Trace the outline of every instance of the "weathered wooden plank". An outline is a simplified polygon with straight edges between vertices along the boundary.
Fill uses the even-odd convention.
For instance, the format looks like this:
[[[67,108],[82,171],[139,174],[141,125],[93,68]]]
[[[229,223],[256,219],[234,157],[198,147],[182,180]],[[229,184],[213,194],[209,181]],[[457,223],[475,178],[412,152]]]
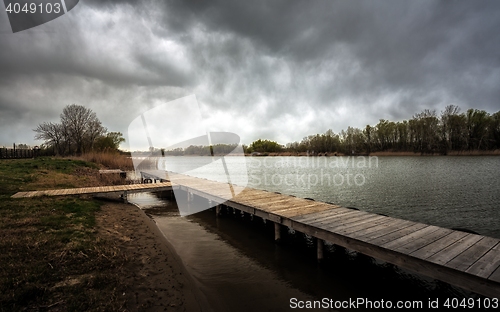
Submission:
[[[281,209],[275,210],[272,212],[276,213],[289,212],[295,210],[299,210],[306,211],[307,209],[308,208],[317,206],[321,206],[325,208],[325,209],[329,209],[331,208],[327,205],[323,203],[319,202],[313,202],[307,201],[309,202],[303,203],[301,202],[297,204],[291,205],[288,207]]]
[[[95,186],[97,187],[93,187],[89,188],[89,193],[95,193],[99,192],[99,187]]]
[[[452,230],[443,228],[438,228],[437,230],[431,233],[418,238],[412,240],[408,243],[392,249],[398,252],[409,254],[415,251],[436,241],[452,232]]]
[[[32,198],[33,197],[43,196],[44,195],[44,191],[36,191],[32,194]]]
[[[200,190],[201,193],[205,194],[222,198],[227,199],[228,199],[232,198],[232,194],[229,188],[227,186],[225,189],[217,188],[219,189]],[[192,190],[195,191],[196,193],[196,190]]]
[[[265,195],[263,194],[258,196],[247,198],[240,198],[236,197],[232,199],[233,201],[244,204],[250,203],[254,203],[255,201],[255,199],[262,200],[260,201],[265,200],[271,198],[281,198],[279,194],[273,193],[266,193]]]
[[[426,259],[426,260],[442,265],[450,261],[457,256],[472,246],[476,243],[483,238],[482,236],[473,234],[467,234],[462,238],[445,248],[431,256]]]
[[[389,233],[378,237],[368,241],[372,244],[377,245],[382,245],[410,234],[420,230],[428,226],[428,225],[417,223],[415,223],[411,225]]]
[[[54,194],[51,196],[62,196],[62,190],[60,189],[58,190],[52,190],[54,191],[50,193]],[[26,197],[32,197],[31,195],[27,194],[28,196]]]
[[[223,189],[225,190],[229,190],[229,188],[228,184],[222,185],[218,185],[201,184],[198,184],[194,185],[184,185],[190,189],[197,190],[205,192],[216,192]]]
[[[369,214],[368,214],[361,217],[352,218],[347,221],[343,221],[342,219],[336,220],[337,221],[329,225],[328,223],[322,226],[319,226],[319,228],[339,234],[343,231],[349,228],[360,225],[359,223],[370,219],[373,219],[373,215]],[[344,235],[343,232],[342,235]]]
[[[326,210],[330,210],[330,206],[329,208],[328,205],[323,204],[319,204],[317,205],[313,205],[306,207],[302,209],[295,209],[287,211],[283,211],[278,214],[282,215],[284,217],[288,218],[292,218],[296,216],[300,215],[303,213],[309,213],[318,212]]]
[[[500,267],[500,243],[498,243],[472,265],[465,271],[468,273],[473,274],[484,278],[488,278],[496,269]]]
[[[404,220],[391,218],[392,217],[387,217],[380,222],[380,223],[373,227],[367,228],[350,234],[350,237],[362,240],[369,240],[378,237],[376,233],[383,231],[384,234],[387,234],[387,229],[392,226],[395,229],[399,229],[402,227],[399,225],[410,222]]]
[[[351,224],[347,227],[343,229],[336,229],[337,233],[344,235],[349,235],[352,233],[375,226],[381,223],[385,222],[387,217],[373,214],[371,218],[356,222],[355,224]]]
[[[267,193],[257,196],[258,195],[246,196],[241,197],[237,195],[231,199],[232,201],[244,204],[247,204],[252,203],[253,199],[256,198],[262,198],[274,196],[268,193]]]
[[[396,250],[397,248],[417,239],[434,232],[440,229],[438,228],[440,227],[429,225],[428,225],[416,231],[400,236],[400,237],[385,243],[381,244],[382,247],[387,249]]]
[[[296,198],[290,197],[279,201],[266,203],[260,205],[260,208],[269,211],[282,210],[287,208],[287,207],[299,205],[306,205],[310,203],[309,201],[303,200],[299,200]]]
[[[324,222],[328,220],[329,219],[339,217],[340,215],[344,215],[348,213],[353,213],[357,211],[345,208],[338,208],[340,209],[335,209],[324,211],[324,213],[319,213],[312,215],[310,215],[310,218],[294,218],[294,221],[300,222],[306,224],[312,225],[317,223],[318,222]]]
[[[336,220],[344,220],[349,217],[353,216],[354,217],[358,216],[359,212],[354,210],[345,209],[345,211],[339,211],[338,213],[332,214],[316,220],[313,222],[301,222],[313,227],[320,227],[325,224],[330,224]]]
[[[251,201],[249,202],[255,207],[263,207],[268,206],[273,203],[277,203],[288,199],[283,197],[283,196],[278,194],[274,194],[274,195],[269,197],[263,198],[258,198]]]
[[[25,197],[26,194],[30,192],[19,192],[15,193],[15,194],[10,197],[12,198],[20,198]]]
[[[478,241],[470,247],[445,264],[445,266],[461,271],[465,271],[478,260],[484,255],[494,246],[500,241],[499,239],[487,237],[484,237]]]
[[[464,238],[467,234],[466,232],[458,231],[452,231],[452,232],[429,244],[411,253],[412,256],[423,259],[427,259],[428,258],[449,246]]]
[[[340,217],[330,219],[320,223],[315,223],[314,226],[317,227],[329,230],[336,232],[338,228],[339,230],[342,229],[345,225],[349,225],[372,217],[372,214],[364,212],[357,211],[353,211],[353,213],[348,213],[343,215],[343,217],[339,216]]]
[[[492,281],[500,284],[500,265],[490,276],[488,279]]]
[[[86,188],[81,188],[77,189],[79,190],[77,194],[87,194],[91,193],[89,191],[90,188],[88,187],[84,187]],[[47,193],[50,194],[50,192]]]
[[[235,198],[244,198],[248,196],[251,196],[257,194],[261,194],[262,190],[259,190],[250,188],[246,188],[242,190]]]
[[[338,212],[337,210],[333,209],[329,210],[324,210],[326,211],[312,213],[300,215],[293,218],[294,221],[303,222],[308,222],[306,221],[317,219],[324,216],[325,215],[330,213],[334,213]]]
[[[238,201],[239,200],[244,200],[250,198],[254,196],[260,195],[262,194],[260,191],[251,189],[245,189],[234,197],[233,199]]]

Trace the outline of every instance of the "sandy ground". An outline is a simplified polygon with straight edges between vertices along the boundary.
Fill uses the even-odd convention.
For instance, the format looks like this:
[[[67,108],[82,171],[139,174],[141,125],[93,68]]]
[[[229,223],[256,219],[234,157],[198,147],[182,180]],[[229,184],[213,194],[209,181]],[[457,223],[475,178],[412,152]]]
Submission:
[[[154,221],[141,210],[134,205],[111,202],[106,202],[96,217],[99,237],[115,245],[128,258],[124,266],[117,268],[121,285],[126,302],[125,307],[127,311],[211,311],[208,302],[202,293],[196,288],[193,280],[187,272],[180,259],[173,248],[156,226]]]

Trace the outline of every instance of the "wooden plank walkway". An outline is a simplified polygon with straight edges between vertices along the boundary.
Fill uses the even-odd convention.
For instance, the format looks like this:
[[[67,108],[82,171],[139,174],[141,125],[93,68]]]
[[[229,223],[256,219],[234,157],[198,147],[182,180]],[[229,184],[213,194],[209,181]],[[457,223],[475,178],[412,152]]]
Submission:
[[[495,298],[500,297],[500,239],[462,232],[425,224],[342,207],[337,205],[310,200],[287,195],[233,185],[231,190],[238,194],[233,198],[228,184],[180,175],[169,174],[172,182],[105,187],[27,192],[21,192],[11,196],[16,198],[49,195],[47,196],[116,192],[134,192],[178,189],[216,202],[224,202],[223,205],[275,222],[276,235],[279,235],[279,226],[285,226],[318,239],[318,256],[322,257],[323,242],[327,241],[432,278],[437,279],[476,293]],[[148,173],[149,178],[155,174]]]
[[[93,194],[118,193],[125,193],[126,194],[142,192],[154,192],[172,190],[172,183],[168,182],[161,182],[163,183],[147,184],[140,184],[120,185],[110,186],[90,187],[66,189],[48,190],[39,191],[19,192],[11,196],[13,198],[21,198],[43,196],[55,196],[74,195]]]

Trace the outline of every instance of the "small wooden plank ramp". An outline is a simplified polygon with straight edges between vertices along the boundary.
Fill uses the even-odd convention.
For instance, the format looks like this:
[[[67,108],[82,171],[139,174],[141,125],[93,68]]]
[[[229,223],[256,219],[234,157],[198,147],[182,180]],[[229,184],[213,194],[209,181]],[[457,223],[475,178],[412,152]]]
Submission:
[[[48,195],[49,196],[114,192],[137,192],[179,189],[215,202],[223,202],[227,206],[275,222],[275,229],[282,225],[314,237],[318,239],[318,257],[322,251],[323,241],[327,241],[415,272],[493,298],[500,298],[500,239],[462,232],[425,224],[342,207],[330,203],[326,203],[255,189],[233,186],[236,196],[228,198],[228,184],[175,174],[170,176],[175,183],[168,182],[119,186],[25,192],[19,192],[11,197],[18,198]],[[154,173],[148,172],[149,176],[155,178]],[[166,178],[157,176],[158,180]],[[277,236],[280,230],[275,230]]]
[[[129,193],[146,192],[153,192],[167,190],[172,190],[172,182],[160,182],[162,183],[148,184],[142,184],[120,185],[111,186],[93,187],[75,188],[69,189],[49,190],[37,191],[23,192],[19,192],[11,196],[13,198],[21,198],[43,196],[55,196],[74,195],[93,194],[116,193],[125,192]]]

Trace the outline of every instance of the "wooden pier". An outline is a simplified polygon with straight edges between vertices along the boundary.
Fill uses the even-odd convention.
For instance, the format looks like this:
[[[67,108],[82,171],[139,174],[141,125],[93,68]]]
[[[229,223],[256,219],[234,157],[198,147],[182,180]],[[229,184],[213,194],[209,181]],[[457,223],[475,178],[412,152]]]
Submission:
[[[126,194],[133,192],[151,192],[165,190],[185,191],[188,199],[195,196],[216,202],[223,202],[223,205],[275,223],[275,239],[280,240],[280,227],[284,226],[316,238],[318,259],[323,258],[323,245],[326,241],[395,265],[400,267],[462,288],[489,297],[496,298],[500,297],[500,239],[473,234],[342,207],[337,205],[260,190],[233,185],[231,190],[238,194],[234,197],[228,196],[228,184],[180,175],[176,175],[173,183],[167,182],[133,185],[16,193],[13,197],[23,197],[65,195],[116,192],[124,192],[126,201]],[[155,177],[154,173],[145,173],[148,178]],[[216,214],[220,212],[221,205],[217,205]],[[166,178],[156,175],[156,180],[161,180]]]
[[[171,182],[161,182],[163,183],[149,184],[141,184],[119,185],[111,186],[91,187],[64,189],[50,190],[19,192],[11,196],[13,198],[22,198],[44,196],[56,196],[79,195],[88,195],[101,196],[107,194],[117,194],[121,195],[124,201],[127,202],[127,195],[133,193],[146,192],[150,192],[171,191],[173,188]]]

